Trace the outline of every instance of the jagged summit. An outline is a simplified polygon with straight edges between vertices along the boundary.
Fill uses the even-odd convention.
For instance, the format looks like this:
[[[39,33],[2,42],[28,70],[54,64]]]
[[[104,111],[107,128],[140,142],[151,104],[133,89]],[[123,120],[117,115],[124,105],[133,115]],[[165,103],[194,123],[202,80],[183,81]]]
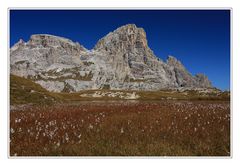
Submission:
[[[75,92],[90,89],[112,89],[135,90],[153,90],[177,88],[183,87],[190,88],[208,88],[212,85],[205,75],[200,74],[193,76],[186,70],[182,63],[173,56],[169,56],[166,63],[154,55],[153,51],[149,48],[147,40],[146,33],[143,28],[139,28],[134,24],[128,24],[118,28],[101,39],[100,39],[92,50],[88,50],[78,43],[65,38],[47,34],[36,34],[31,36],[29,41],[25,42],[22,39],[11,48],[10,53],[11,74],[20,76],[31,79],[49,91],[63,92],[61,91]]]
[[[18,39],[20,40],[11,47],[11,52],[16,50],[24,46],[25,44],[24,40],[22,39]]]
[[[127,24],[122,26],[120,27],[119,27],[112,32],[111,32],[108,34],[113,33],[119,33],[117,32],[126,33],[124,34],[129,35],[138,32],[136,31],[141,31],[145,33],[145,37],[146,35],[146,34],[143,28],[138,27],[134,24]]]
[[[110,63],[119,62],[118,64],[124,66],[120,68],[125,70],[125,69],[126,66],[130,69],[126,69],[127,70],[131,70],[133,77],[140,78],[142,79],[144,77],[142,71],[150,67],[153,68],[159,68],[160,71],[162,69],[159,65],[158,58],[154,55],[152,50],[149,47],[147,41],[146,34],[143,28],[139,28],[134,24],[128,24],[118,28],[112,32],[111,32],[97,42],[96,46],[94,48],[95,51],[99,51],[103,53],[108,56]]]
[[[118,28],[112,32],[111,32],[101,39],[98,42],[94,48],[95,50],[105,48],[106,51],[111,50],[111,47],[118,47],[116,48],[120,51],[125,50],[129,51],[133,51],[134,48],[144,48],[148,47],[147,44],[146,34],[143,28],[137,28],[135,24],[128,24]]]
[[[33,34],[35,35],[31,35],[30,40],[30,41],[34,42],[35,40],[36,44],[38,42],[46,41],[50,41],[54,42],[55,41],[59,42],[59,41],[71,43],[75,43],[69,39],[62,37],[57,36],[48,34]]]
[[[115,30],[113,31],[117,31],[123,29],[140,29],[135,25],[137,24],[132,23],[128,23],[130,24],[123,25],[120,27],[119,27]]]
[[[167,59],[167,63],[168,65],[176,67],[185,69],[184,65],[181,63],[182,62],[178,60],[178,59],[171,55],[169,55]]]
[[[144,29],[140,27],[138,27],[134,24],[128,24],[124,25],[120,27],[113,31],[113,33],[121,33],[126,35],[141,34],[143,38],[147,39],[146,38],[146,33]]]
[[[81,47],[81,49],[86,50],[86,49],[77,42],[73,42],[72,40],[66,38],[53,35],[47,34],[34,34],[33,36],[32,34],[28,43],[30,45],[40,45],[44,47],[68,47],[68,45],[74,47]]]
[[[38,39],[36,38],[40,39],[41,37],[41,39],[48,38],[53,38],[61,40],[71,41],[71,40],[66,38],[54,35],[50,34],[35,34],[31,35],[30,39]]]
[[[167,63],[170,64],[174,64],[178,62],[178,61],[174,56],[170,55],[168,55],[167,59]]]

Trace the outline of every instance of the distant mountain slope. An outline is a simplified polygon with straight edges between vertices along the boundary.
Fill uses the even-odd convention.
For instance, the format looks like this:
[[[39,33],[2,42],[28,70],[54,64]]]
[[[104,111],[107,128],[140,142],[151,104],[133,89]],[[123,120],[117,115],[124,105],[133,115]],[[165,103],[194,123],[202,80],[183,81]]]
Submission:
[[[155,56],[153,52],[149,47],[144,29],[136,27],[134,24],[128,24],[119,28],[100,39],[92,50],[88,50],[81,45],[70,40],[64,38],[46,34],[32,35],[29,41],[25,42],[21,40],[12,47],[10,51],[10,56],[11,73],[23,77],[28,78],[39,84],[49,91],[58,92],[78,92],[84,90],[99,89],[122,90],[134,90],[153,91],[162,89],[189,88],[212,88],[211,83],[205,75],[199,74],[192,76],[182,64],[182,63],[172,56],[169,57],[166,63]]]

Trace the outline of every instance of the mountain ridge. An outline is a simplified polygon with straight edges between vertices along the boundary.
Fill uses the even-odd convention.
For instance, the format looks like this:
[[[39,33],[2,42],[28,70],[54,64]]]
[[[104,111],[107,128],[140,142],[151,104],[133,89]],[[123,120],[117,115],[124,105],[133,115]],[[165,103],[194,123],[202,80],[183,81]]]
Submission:
[[[11,74],[31,79],[49,91],[60,92],[64,91],[75,92],[91,89],[101,89],[106,88],[112,90],[118,89],[129,90],[151,90],[182,88],[212,88],[211,83],[205,75],[199,74],[193,76],[186,69],[182,63],[173,56],[169,56],[166,62],[157,57],[149,47],[146,33],[143,28],[139,28],[134,24],[128,24],[118,28],[112,32],[109,33],[97,42],[93,49],[89,50],[80,44],[69,39],[48,34],[36,34],[31,36],[28,42],[21,40],[11,47],[10,52],[10,56]]]

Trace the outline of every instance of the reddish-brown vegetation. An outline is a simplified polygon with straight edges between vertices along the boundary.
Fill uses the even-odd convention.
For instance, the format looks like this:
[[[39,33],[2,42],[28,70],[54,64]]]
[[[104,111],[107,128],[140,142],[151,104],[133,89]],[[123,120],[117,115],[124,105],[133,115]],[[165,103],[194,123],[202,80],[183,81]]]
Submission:
[[[67,104],[48,106],[29,106],[23,107],[10,111],[10,156],[56,156],[60,155],[69,156],[158,156],[230,156],[230,106],[228,101],[171,101],[165,100],[163,101],[101,101],[97,102],[89,101],[65,105]]]

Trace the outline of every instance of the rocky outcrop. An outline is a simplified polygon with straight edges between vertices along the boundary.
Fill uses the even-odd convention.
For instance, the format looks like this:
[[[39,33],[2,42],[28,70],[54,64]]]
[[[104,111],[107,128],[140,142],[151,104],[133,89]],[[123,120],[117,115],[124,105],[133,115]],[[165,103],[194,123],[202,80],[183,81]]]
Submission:
[[[211,83],[208,79],[208,77],[203,74],[197,74],[195,77],[196,80],[198,84],[198,87],[207,88],[211,88],[212,87]]]
[[[90,89],[113,89],[136,90],[153,90],[178,88],[182,87],[191,88],[207,88],[211,87],[211,83],[205,75],[200,74],[193,76],[186,70],[182,63],[172,56],[169,56],[166,63],[159,58],[157,58],[149,47],[144,29],[136,27],[134,24],[129,24],[119,28],[100,39],[92,50],[88,50],[81,45],[70,40],[64,38],[51,35],[32,35],[28,43],[21,40],[12,47],[10,51],[10,56],[11,74],[20,76],[31,79],[45,88],[50,91],[60,92],[64,91],[73,92]]]

